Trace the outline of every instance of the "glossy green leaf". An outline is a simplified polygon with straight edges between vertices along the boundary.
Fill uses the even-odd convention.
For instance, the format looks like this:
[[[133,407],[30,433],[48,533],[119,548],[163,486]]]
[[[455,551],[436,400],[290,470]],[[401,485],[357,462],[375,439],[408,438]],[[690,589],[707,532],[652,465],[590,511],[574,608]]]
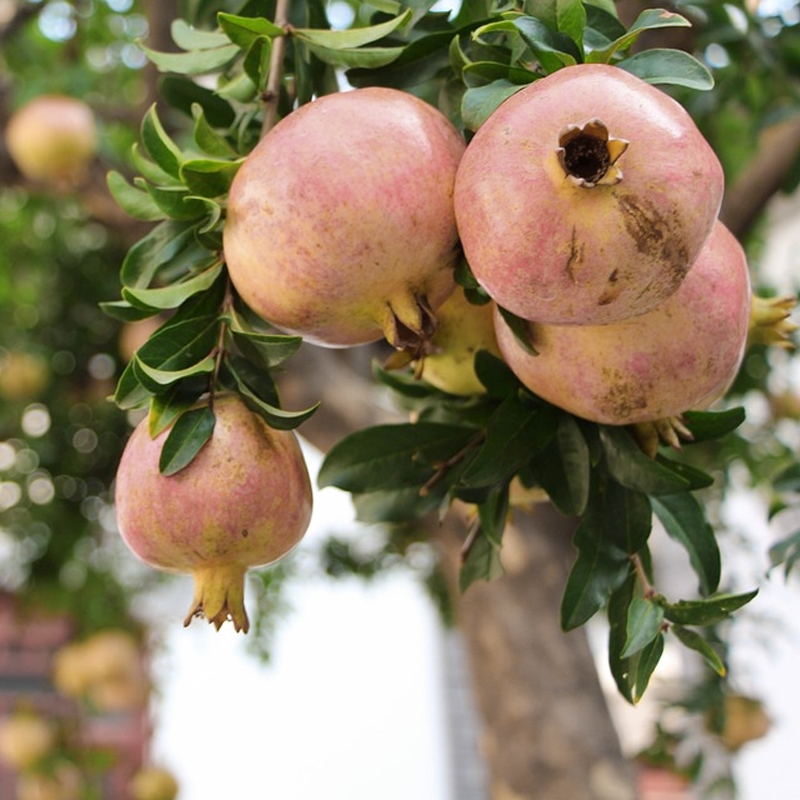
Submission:
[[[334,486],[349,492],[359,493],[410,486],[422,486],[435,472],[433,462],[445,459],[460,451],[475,435],[475,431],[458,426],[421,422],[416,424],[380,425],[361,430],[347,436],[330,449],[319,471],[318,480],[319,487]]]
[[[727,671],[725,666],[720,656],[709,642],[697,632],[679,625],[673,625],[670,629],[684,646],[697,652],[701,655],[707,664],[720,676],[725,676]]]
[[[231,183],[243,160],[231,161],[226,161],[210,159],[190,159],[183,163],[181,169],[181,177],[190,192],[194,194],[209,198],[213,198],[226,195],[230,187]]]
[[[144,289],[148,287],[161,266],[177,257],[179,253],[194,244],[195,229],[193,225],[182,222],[167,220],[159,224],[129,249],[120,270],[120,276],[123,286],[132,289]]]
[[[370,26],[349,28],[340,30],[296,28],[292,32],[295,37],[309,45],[317,46],[330,50],[352,50],[379,41],[395,31],[410,21],[412,14],[411,9],[407,9],[395,18],[382,23]]]
[[[325,63],[338,67],[347,67],[367,69],[373,69],[386,66],[396,60],[403,51],[403,47],[365,47],[346,49],[348,48],[329,48],[310,42],[306,42],[306,47],[318,58]]]
[[[208,405],[186,411],[175,421],[164,442],[159,461],[159,469],[162,474],[168,476],[173,475],[188,466],[200,450],[211,438],[215,424],[215,416],[213,411]]]
[[[644,454],[626,429],[614,426],[600,425],[598,429],[609,473],[618,482],[624,486],[647,494],[660,495],[684,491],[688,489],[690,485],[686,479]]]
[[[247,50],[255,40],[261,37],[274,38],[283,36],[285,32],[282,28],[262,17],[250,17],[238,16],[227,13],[218,13],[217,18],[220,26],[228,38],[242,50]]]
[[[166,132],[158,116],[155,104],[153,104],[143,118],[141,128],[141,139],[146,152],[159,168],[174,178],[180,178],[180,166],[182,159],[181,151]]]
[[[297,352],[302,343],[302,337],[278,334],[267,334],[250,331],[233,330],[234,340],[241,344],[245,342],[259,353],[265,365],[270,368],[281,364]]]
[[[155,202],[149,193],[133,186],[118,172],[111,170],[107,176],[107,185],[116,203],[128,216],[141,221],[156,221],[164,219],[166,215]]]
[[[569,573],[561,603],[561,627],[566,631],[581,626],[606,604],[611,593],[624,582],[631,569],[628,554],[605,539],[595,526],[591,518],[584,517],[576,530],[573,542],[578,551],[578,555]]]
[[[529,16],[521,16],[513,20],[514,26],[526,43],[538,57],[552,56],[562,66],[570,66],[582,61],[583,57],[578,45],[570,36],[564,33],[554,31],[542,23],[539,19]]]
[[[215,316],[184,319],[176,323],[172,322],[161,327],[137,350],[137,358],[144,364],[154,369],[168,372],[185,369],[194,366],[211,354],[217,343],[220,325],[219,319]]]
[[[541,451],[556,434],[557,416],[555,410],[550,407],[532,403],[513,394],[503,401],[491,418],[485,432],[485,439],[475,458],[462,476],[463,485],[473,487],[492,485],[512,475],[536,454]]]
[[[221,46],[185,52],[160,52],[147,47],[140,42],[138,44],[151,62],[162,72],[172,72],[184,75],[201,75],[219,70],[233,61],[240,52],[240,48],[235,44],[225,44]]]
[[[690,54],[682,51],[669,49],[649,49],[635,54],[618,63],[619,67],[651,84],[666,84],[704,91],[711,90],[714,86],[714,78],[709,69],[700,61]]]
[[[286,410],[261,398],[243,382],[237,379],[237,388],[247,403],[262,416],[270,427],[280,430],[294,430],[313,415],[319,407],[318,403],[309,408],[297,411]]]
[[[476,131],[504,101],[524,87],[524,85],[515,84],[504,78],[486,85],[467,89],[462,98],[461,113],[464,124],[469,130]]]
[[[582,46],[587,20],[585,7],[582,0],[558,0],[556,7],[557,27],[558,31],[568,36],[577,46],[580,52]]]
[[[609,481],[591,499],[585,515],[591,522],[598,536],[630,555],[634,555],[644,548],[648,540],[652,527],[652,510],[650,498],[642,492],[621,485],[613,481]]]
[[[689,555],[691,565],[698,577],[701,592],[706,596],[716,590],[720,579],[721,561],[719,548],[712,528],[707,521],[703,510],[696,498],[688,492],[651,498],[653,509],[669,536],[682,545]]]
[[[142,190],[146,190],[147,186],[147,181],[155,185],[164,186],[175,186],[179,187],[182,185],[178,177],[170,174],[164,170],[148,157],[147,152],[142,150],[138,141],[131,146],[131,158],[133,166],[141,175],[134,177],[134,184]]]
[[[683,413],[683,420],[693,436],[693,442],[697,442],[720,438],[738,428],[745,421],[745,410],[741,407],[737,407],[717,412],[699,411],[691,411]]]
[[[206,208],[202,203],[197,201],[184,186],[159,187],[147,184],[147,191],[159,209],[169,218],[177,220],[195,220],[204,215]]]
[[[595,62],[610,62],[616,53],[629,49],[643,32],[660,28],[677,27],[688,27],[692,24],[685,18],[678,14],[663,9],[653,8],[642,11],[627,32],[615,39],[606,49],[592,53],[589,60]]]
[[[137,357],[133,358],[134,372],[143,386],[155,394],[161,392],[164,387],[171,386],[180,381],[193,376],[211,374],[215,368],[215,360],[213,356],[208,356],[193,364],[180,369],[168,370],[153,367],[142,361]]]
[[[182,19],[176,19],[171,22],[170,28],[171,36],[175,44],[183,50],[208,49],[228,44],[228,39],[225,34],[219,31],[214,31],[195,28]]]
[[[153,393],[143,386],[136,374],[133,360],[126,365],[118,380],[114,396],[114,402],[120,409],[126,411],[143,407],[150,401]]]
[[[137,289],[122,287],[122,297],[133,304],[140,304],[145,307],[166,310],[176,308],[195,294],[206,291],[216,282],[222,271],[222,266],[218,264],[194,276],[167,286],[150,289]]]
[[[158,312],[154,309],[143,309],[137,306],[132,305],[122,300],[117,301],[109,301],[98,303],[99,307],[109,316],[121,322],[133,322],[149,318]]]
[[[655,461],[683,479],[687,482],[687,491],[694,491],[712,486],[714,482],[714,477],[690,464],[665,457],[660,453],[655,456]]]
[[[226,356],[225,363],[226,368],[230,371],[240,391],[246,390],[255,398],[271,407],[280,407],[279,398],[277,387],[270,371],[261,359],[256,362],[236,353],[229,352]]]
[[[185,382],[177,384],[166,391],[152,397],[148,417],[148,428],[150,436],[154,438],[164,430],[170,427],[181,414],[193,406],[202,394],[202,390],[194,391],[185,391]]]
[[[486,388],[489,397],[505,397],[513,392],[518,391],[521,385],[518,379],[503,360],[485,350],[480,350],[475,354],[474,367],[477,377]]]
[[[681,625],[702,626],[715,625],[728,617],[732,613],[750,602],[758,593],[757,589],[749,592],[738,594],[720,594],[702,600],[692,601],[681,601],[674,603],[662,603],[664,614],[669,621]]]
[[[628,610],[626,632],[626,642],[620,657],[627,658],[643,649],[653,641],[660,633],[664,618],[664,610],[661,606],[649,599],[636,595],[632,599]]]
[[[202,85],[193,79],[176,75],[167,75],[162,77],[159,85],[160,93],[169,106],[180,110],[189,117],[196,119],[195,109],[200,108],[209,125],[213,128],[229,129],[234,123],[236,118],[236,113],[228,100],[224,99],[219,92]],[[196,142],[203,150],[211,155],[224,157],[226,153],[208,151],[195,135]]]

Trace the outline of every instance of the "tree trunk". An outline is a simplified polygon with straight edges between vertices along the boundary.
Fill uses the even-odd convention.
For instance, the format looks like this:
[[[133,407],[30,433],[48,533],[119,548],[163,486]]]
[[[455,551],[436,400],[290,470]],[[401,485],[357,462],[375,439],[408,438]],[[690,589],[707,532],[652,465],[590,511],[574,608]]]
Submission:
[[[518,513],[504,534],[502,555],[506,574],[490,582],[476,582],[462,594],[455,592],[457,621],[467,648],[477,705],[484,724],[482,746],[489,770],[492,800],[627,800],[635,797],[633,770],[621,754],[618,737],[610,718],[584,629],[564,634],[559,625],[559,609],[563,587],[573,555],[571,544],[572,524],[547,504],[541,504],[533,513]],[[462,541],[452,524],[444,527],[439,538],[452,581],[455,585]]]
[[[543,503],[532,515],[520,513],[504,533],[503,556],[506,575],[495,580],[473,584],[463,595],[453,588],[458,625],[467,648],[478,708],[482,719],[484,751],[490,774],[492,800],[631,800],[634,795],[632,770],[624,759],[600,686],[593,658],[583,629],[564,634],[559,627],[560,598],[573,552],[571,544],[572,523]],[[289,409],[300,409],[322,399],[321,408],[299,431],[323,452],[354,428],[401,419],[390,403],[365,377],[370,359],[381,351],[369,347],[336,352],[303,346],[280,384],[282,403]],[[440,527],[434,522],[429,526],[441,549],[452,586],[456,588],[461,546],[466,528],[463,516],[454,510]]]

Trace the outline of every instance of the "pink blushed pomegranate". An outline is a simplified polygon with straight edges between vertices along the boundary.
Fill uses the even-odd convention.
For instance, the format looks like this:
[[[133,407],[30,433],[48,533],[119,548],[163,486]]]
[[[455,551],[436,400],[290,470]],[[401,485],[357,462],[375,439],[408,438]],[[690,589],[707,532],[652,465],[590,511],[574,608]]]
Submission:
[[[641,314],[655,307],[676,291],[709,235],[719,210],[723,191],[723,173],[719,161],[685,109],[660,90],[615,66],[587,64],[567,67],[524,88],[500,105],[476,133],[460,164],[456,182],[455,205],[458,227],[467,260],[478,281],[498,304],[521,317],[545,324],[602,324]]]
[[[430,336],[435,325],[434,311],[454,289],[453,269],[459,252],[453,204],[455,173],[466,144],[442,112],[412,95],[393,89],[373,87],[321,97],[285,117],[262,139],[243,164],[231,186],[223,247],[231,280],[244,301],[259,315],[279,328],[326,346],[347,346],[385,339],[397,348],[411,347]]]
[[[746,342],[750,310],[751,294],[746,255],[732,234],[718,221],[709,240],[678,291],[664,303],[645,314],[614,324],[587,326],[551,326],[528,323],[529,340],[539,355],[528,353],[498,313],[495,318],[498,343],[508,365],[529,389],[544,399],[576,415],[600,423],[616,425],[653,421],[709,406],[726,391],[739,369]]]
[[[174,475],[164,476],[159,472],[158,463],[166,432],[151,439],[145,419],[133,432],[122,455],[116,479],[116,507],[120,534],[132,551],[146,563],[163,570],[191,573],[194,578],[194,598],[185,625],[195,616],[204,616],[218,628],[229,618],[237,630],[248,630],[249,625],[244,606],[244,575],[248,568],[273,563],[288,553],[302,538],[310,522],[312,499],[310,480],[298,441],[292,432],[272,429],[235,395],[220,395],[214,402],[216,422],[212,437],[188,466]]]

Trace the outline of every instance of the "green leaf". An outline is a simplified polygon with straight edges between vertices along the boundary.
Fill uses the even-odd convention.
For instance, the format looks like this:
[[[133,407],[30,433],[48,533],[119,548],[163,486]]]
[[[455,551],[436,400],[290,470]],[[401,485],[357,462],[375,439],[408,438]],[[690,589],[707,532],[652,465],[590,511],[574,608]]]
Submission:
[[[578,424],[572,416],[563,414],[558,417],[556,438],[550,442],[543,452],[531,460],[531,467],[539,484],[547,493],[551,500],[562,513],[571,516],[578,516],[585,512],[589,497],[591,465],[590,450]]]
[[[191,193],[204,197],[213,198],[226,195],[234,177],[244,159],[240,159],[236,161],[226,161],[210,159],[190,159],[183,163],[181,169],[181,177]]]
[[[476,131],[504,101],[524,87],[524,85],[515,84],[504,78],[483,86],[467,89],[462,97],[461,112],[463,123],[469,130]]]
[[[159,168],[174,178],[180,179],[180,166],[182,158],[180,150],[166,132],[158,116],[155,104],[153,104],[146,113],[142,121],[141,130],[141,137],[145,150]]]
[[[165,215],[155,202],[149,193],[133,186],[118,172],[111,170],[107,176],[107,185],[116,203],[128,216],[141,221],[155,221],[164,219]]]
[[[240,48],[235,44],[226,44],[221,46],[185,52],[161,52],[153,50],[138,42],[139,46],[151,62],[162,72],[171,72],[183,75],[200,75],[215,72],[229,64],[240,52]]]
[[[462,476],[462,484],[471,487],[489,486],[511,476],[537,453],[541,451],[555,435],[557,418],[555,410],[551,406],[535,405],[513,394],[502,402],[490,419],[485,432],[485,440],[475,458]]]
[[[687,491],[694,491],[712,486],[714,482],[714,477],[691,465],[686,463],[667,458],[659,452],[655,457],[655,461],[688,482]]]
[[[330,50],[352,50],[377,41],[384,38],[407,23],[411,19],[412,13],[411,9],[407,9],[395,18],[376,25],[363,27],[356,27],[340,30],[297,28],[293,29],[293,35],[300,40],[310,45],[317,46]]]
[[[578,551],[578,555],[569,573],[561,603],[561,627],[566,631],[581,626],[606,604],[611,593],[623,584],[631,569],[630,559],[626,553],[605,539],[595,528],[592,520],[585,517],[579,524],[574,536],[574,544]]]
[[[714,86],[714,79],[712,74],[704,64],[692,55],[683,51],[668,49],[654,49],[640,52],[618,63],[619,67],[636,76],[652,84],[666,84],[704,91],[711,90]]]
[[[485,535],[479,533],[475,538],[461,567],[459,574],[459,588],[462,593],[474,582],[478,580],[492,580],[502,575],[504,571],[500,558],[500,550],[498,544]]]
[[[227,44],[228,40],[224,33],[217,31],[203,30],[192,27],[184,19],[174,19],[170,26],[171,37],[176,45],[183,50],[207,49]]]
[[[558,0],[556,7],[558,31],[570,37],[581,51],[587,20],[586,12],[582,0]]]
[[[229,351],[225,360],[225,366],[231,373],[240,391],[247,390],[254,398],[273,407],[280,407],[278,390],[271,372],[259,357],[256,361]]]
[[[693,442],[697,442],[720,438],[738,428],[745,421],[745,410],[741,407],[737,407],[718,412],[698,411],[690,411],[683,414],[683,420],[693,436]]]
[[[190,377],[213,373],[215,366],[215,360],[211,355],[183,369],[165,370],[152,367],[135,357],[132,362],[136,376],[142,384],[154,394],[161,392],[163,387],[171,386],[176,383]]]
[[[697,632],[679,625],[673,625],[670,629],[684,646],[699,653],[710,667],[719,675],[724,677],[727,671],[725,665],[719,655],[714,649],[710,643]]]
[[[159,471],[166,476],[173,475],[188,466],[200,450],[211,438],[215,424],[215,416],[213,411],[208,405],[201,407],[187,410],[176,420],[163,444],[159,462]]]
[[[664,617],[664,609],[656,603],[635,594],[628,609],[626,632],[626,643],[621,655],[622,658],[627,658],[641,650],[652,642],[660,633]]]
[[[194,243],[194,227],[180,222],[168,220],[159,224],[129,249],[120,270],[120,276],[123,287],[134,289],[143,289],[149,286],[155,274],[162,265],[172,260],[183,250]]]
[[[655,8],[642,11],[627,32],[614,40],[606,49],[594,52],[590,56],[589,61],[609,63],[617,52],[629,49],[644,31],[672,27],[690,27],[691,23],[686,19],[678,14],[662,9]]]
[[[140,408],[148,403],[153,393],[142,385],[136,374],[133,360],[127,364],[118,381],[114,396],[114,403],[122,410],[130,410]]]
[[[194,102],[191,106],[191,111],[194,121],[193,137],[196,144],[201,151],[213,157],[228,160],[237,158],[238,154],[229,141],[209,123],[204,109],[201,104]]]
[[[162,78],[159,84],[160,94],[170,107],[178,109],[190,117],[196,119],[196,108],[201,108],[205,118],[211,127],[226,129],[231,127],[236,119],[236,114],[230,103],[217,91],[201,85],[194,80],[183,76],[167,75]],[[211,155],[225,157],[224,153],[206,151]],[[195,134],[195,140],[203,150],[204,146]]]
[[[497,310],[504,321],[514,335],[516,340],[527,353],[534,356],[538,355],[530,340],[529,327],[530,321],[516,315],[512,312],[498,305]]]
[[[650,498],[646,494],[619,484],[614,481],[608,481],[601,490],[591,498],[585,517],[592,523],[597,535],[629,555],[634,555],[645,547],[652,528],[652,510]]]
[[[147,184],[147,191],[163,214],[175,220],[196,220],[205,214],[207,208],[189,193],[184,186],[174,186],[164,187],[154,186]]]
[[[758,589],[740,594],[722,594],[696,601],[680,601],[676,603],[662,603],[664,614],[669,621],[682,625],[702,626],[715,625],[728,617],[732,613],[750,602],[758,593]]]
[[[259,332],[234,330],[233,335],[234,340],[241,344],[245,342],[259,353],[265,365],[269,368],[279,365],[292,356],[299,348],[302,343],[302,337],[291,335],[257,333]]]
[[[206,291],[216,282],[222,271],[221,263],[216,265],[187,279],[166,286],[150,289],[146,288],[142,289],[123,287],[122,295],[125,300],[133,304],[139,304],[147,308],[151,308],[167,310],[176,308],[195,294]]]
[[[330,48],[309,42],[304,43],[309,51],[326,64],[338,67],[347,67],[367,69],[373,69],[383,67],[390,64],[398,58],[403,52],[403,47],[367,47],[347,49],[343,48]]]
[[[538,19],[530,16],[520,16],[513,20],[514,27],[518,30],[523,39],[538,57],[546,59],[550,56],[550,62],[554,60],[560,66],[570,66],[581,62],[583,57],[578,45],[569,35],[551,30]],[[556,71],[553,68],[548,68],[548,72]]]
[[[286,410],[264,400],[253,392],[245,383],[241,382],[237,379],[237,385],[240,393],[251,408],[261,414],[270,427],[280,430],[294,430],[313,415],[319,407],[318,403],[309,408],[297,411]]]
[[[211,354],[217,343],[219,334],[220,322],[216,315],[186,319],[176,323],[172,322],[161,327],[136,351],[137,359],[150,368],[167,372],[186,369],[195,365]]]
[[[633,680],[632,695],[632,700],[635,704],[643,697],[652,675],[662,656],[664,647],[664,633],[659,633],[655,638],[631,659]]]
[[[609,472],[614,479],[624,486],[648,494],[660,495],[684,491],[690,487],[689,481],[643,453],[627,430],[617,426],[599,425],[598,429]]]
[[[700,590],[705,596],[714,592],[719,584],[721,567],[720,551],[712,528],[707,521],[702,508],[694,496],[686,493],[651,498],[653,509],[669,536],[682,545],[688,553],[691,565],[699,579]]]
[[[414,424],[380,425],[357,431],[341,440],[330,449],[319,471],[318,482],[319,487],[335,486],[349,492],[358,493],[409,486],[422,486],[435,472],[434,462],[446,459],[461,450],[475,435],[475,431],[458,426],[435,423],[421,422]]]
[[[166,392],[153,396],[151,400],[148,421],[148,428],[150,436],[154,438],[160,433],[170,427],[181,414],[193,406],[202,394],[202,389],[190,392],[185,390],[185,384],[178,383]]]
[[[250,17],[238,16],[227,13],[218,13],[217,18],[219,25],[230,40],[241,50],[247,50],[259,37],[276,38],[285,35],[284,30],[263,17]]]
[[[155,315],[156,310],[152,309],[142,309],[138,306],[134,306],[122,300],[116,301],[105,301],[98,304],[105,314],[119,321],[128,322],[143,320]]]

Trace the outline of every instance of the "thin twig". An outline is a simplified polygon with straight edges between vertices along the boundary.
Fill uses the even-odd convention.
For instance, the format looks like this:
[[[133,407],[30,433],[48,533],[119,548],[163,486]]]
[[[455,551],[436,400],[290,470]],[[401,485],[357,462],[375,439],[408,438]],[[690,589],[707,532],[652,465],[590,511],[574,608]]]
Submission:
[[[446,460],[437,464],[437,470],[420,489],[419,495],[425,497],[435,485],[446,475],[450,468],[460,462],[466,455],[472,449],[484,441],[486,435],[485,431],[481,431],[477,436],[473,437],[462,449]]]
[[[630,559],[633,564],[638,579],[642,586],[643,592],[644,599],[650,599],[654,597],[658,594],[657,590],[651,584],[647,575],[641,558],[638,553],[630,556]]]
[[[264,114],[261,132],[262,137],[275,125],[278,119],[278,110],[283,74],[283,65],[290,28],[289,23],[289,12],[291,0],[277,0],[274,24],[284,29],[285,34],[273,40],[268,79],[262,98],[264,105]]]

